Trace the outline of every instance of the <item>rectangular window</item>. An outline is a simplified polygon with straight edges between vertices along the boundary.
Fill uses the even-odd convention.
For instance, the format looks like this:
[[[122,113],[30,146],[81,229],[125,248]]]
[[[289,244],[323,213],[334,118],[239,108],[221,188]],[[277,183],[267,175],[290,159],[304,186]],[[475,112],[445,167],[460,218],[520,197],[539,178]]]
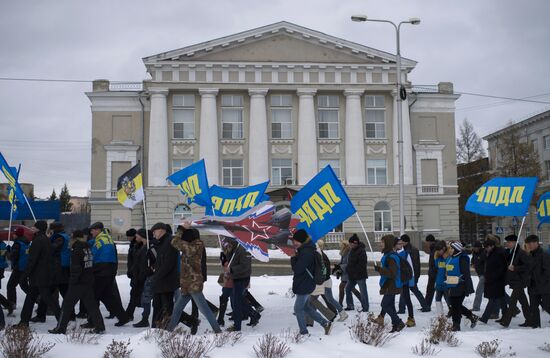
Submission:
[[[221,110],[222,122],[222,139],[243,139],[243,96],[239,95],[222,95],[222,106]]]
[[[271,123],[272,129],[272,139],[292,139],[292,120],[291,116],[292,108],[292,99],[291,95],[271,95],[271,115],[272,119]]]
[[[222,165],[223,185],[226,186],[244,186],[244,168],[242,159],[225,159],[222,161]]]
[[[548,135],[543,137],[544,146],[544,150],[550,150],[550,135]]]
[[[330,165],[334,171],[336,175],[340,178],[340,160],[338,159],[320,159],[319,162],[319,168],[320,170],[324,169],[327,165]]]
[[[334,95],[318,95],[318,128],[319,132],[318,135],[319,139],[339,139],[339,97]]]
[[[292,159],[272,159],[271,172],[271,185],[283,185],[292,184],[293,176]]]
[[[384,96],[380,95],[366,95],[365,98],[365,110],[366,132],[366,138],[377,139],[386,138],[385,125],[385,103]]]
[[[531,144],[534,151],[537,152],[539,151],[538,146],[538,141],[537,139],[533,139],[532,141],[531,139]]]
[[[387,185],[387,178],[386,159],[379,159],[377,160],[367,160],[367,184],[372,185]]]
[[[172,173],[174,173],[192,164],[194,160],[190,159],[175,159],[173,160],[172,161]]]
[[[173,139],[195,139],[195,95],[173,95],[173,107],[172,111],[173,117]]]

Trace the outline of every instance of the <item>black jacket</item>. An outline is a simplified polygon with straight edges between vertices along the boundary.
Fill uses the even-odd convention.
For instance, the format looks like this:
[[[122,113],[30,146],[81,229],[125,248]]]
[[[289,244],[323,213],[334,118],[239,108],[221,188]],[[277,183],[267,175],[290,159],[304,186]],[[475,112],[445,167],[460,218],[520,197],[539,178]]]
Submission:
[[[154,293],[166,293],[175,291],[179,286],[179,278],[178,265],[179,257],[178,252],[171,244],[171,235],[167,233],[158,241],[158,246],[155,248],[157,253],[153,277],[154,283]]]
[[[485,272],[486,252],[482,249],[478,252],[472,252],[472,264],[478,276],[484,276]]]
[[[438,270],[435,265],[435,260],[434,256],[435,252],[435,243],[430,243],[429,248],[429,257],[428,272],[428,276],[431,277],[435,278],[436,275]]]
[[[542,295],[550,295],[550,254],[543,251],[541,247],[529,253],[532,259],[532,261],[529,287],[529,293],[537,294]]]
[[[61,258],[63,247],[65,242],[65,238],[59,233],[54,233],[50,238],[52,248],[53,256],[53,266],[54,270],[53,275],[53,284],[67,284],[69,281],[69,269],[62,267]]]
[[[421,267],[419,250],[415,247],[409,242],[404,248],[409,254],[410,255],[413,266],[414,273],[415,283],[417,283],[420,277],[421,271]]]
[[[136,259],[136,253],[140,246],[138,245],[144,245],[140,243],[138,243],[136,239],[134,239],[130,241],[127,256],[127,277],[131,279],[133,279],[133,273],[135,269]]]
[[[233,255],[230,262],[231,262],[230,267],[231,276],[234,280],[245,279],[250,278],[251,274],[251,256],[241,245],[237,245],[237,247],[233,251]]]
[[[348,274],[349,280],[359,280],[368,278],[367,267],[367,256],[365,246],[362,242],[357,247],[351,250],[349,255],[348,264],[346,268]]]
[[[486,256],[485,275],[484,297],[491,299],[496,298],[500,298],[505,296],[505,291],[507,268],[507,263],[505,250],[500,247],[496,247]]]
[[[94,280],[93,265],[93,258],[90,246],[87,242],[77,240],[72,244],[71,251],[71,260],[70,268],[69,285],[75,285],[79,284],[86,285],[92,285]]]
[[[326,269],[325,281],[329,280],[331,275],[331,269],[330,271],[331,265],[331,264],[330,260],[326,254],[322,251],[322,257],[324,265]]]
[[[465,253],[460,253],[459,263],[460,267],[461,279],[459,283],[456,287],[449,288],[449,295],[452,297],[463,296],[467,296],[475,292],[472,281],[471,277],[470,266],[470,261],[468,255]]]
[[[310,294],[315,290],[316,285],[314,280],[315,268],[315,261],[314,256],[315,246],[310,239],[297,249],[295,256],[291,258],[291,266],[294,274],[293,277],[293,282],[292,289],[294,293],[299,295]]]
[[[127,273],[127,277],[132,280],[139,280],[140,262],[138,256],[140,252],[144,255],[146,255],[146,245],[140,242],[138,244],[137,240],[131,247],[131,256],[130,253],[130,247],[129,249],[128,258]],[[132,257],[130,264],[130,256]]]
[[[50,286],[52,283],[53,261],[53,255],[50,240],[45,234],[44,232],[37,232],[34,237],[31,245],[29,249],[28,263],[24,274],[29,278],[29,282],[31,286],[41,287]]]
[[[531,257],[523,250],[517,246],[512,250],[506,250],[507,260],[507,265],[509,266],[511,262],[513,254],[513,251],[516,251],[513,264],[514,266],[514,271],[507,270],[506,283],[513,289],[524,289],[529,283],[529,278],[531,267]]]

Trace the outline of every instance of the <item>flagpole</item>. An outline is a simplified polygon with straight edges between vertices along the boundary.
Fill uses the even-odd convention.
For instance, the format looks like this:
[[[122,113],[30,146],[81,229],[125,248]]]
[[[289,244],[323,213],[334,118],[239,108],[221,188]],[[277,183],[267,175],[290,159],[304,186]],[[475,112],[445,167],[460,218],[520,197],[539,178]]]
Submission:
[[[514,248],[514,252],[513,252],[509,267],[513,265],[513,262],[516,254],[520,239],[522,231],[526,217],[526,215],[525,215],[522,220],[522,222],[520,226],[520,229],[517,236],[517,240]]]
[[[147,249],[149,249],[149,237],[148,224],[146,208],[146,201],[145,196],[146,198],[145,190],[143,190],[143,205],[144,219],[145,223],[146,239]]]
[[[14,204],[12,201],[11,206],[10,213],[10,217],[8,233],[8,244],[6,245],[10,245],[11,237],[11,229],[12,225],[13,211]],[[14,199],[15,201],[15,198]]]
[[[364,234],[367,240],[368,245],[369,245],[370,250],[374,255],[374,252],[372,248],[371,244],[365,229],[361,219],[360,218],[356,210],[356,216],[360,224]]]
[[[23,195],[27,204],[29,208],[33,218],[36,224],[37,221],[35,215],[29,202],[27,197],[23,192]]]

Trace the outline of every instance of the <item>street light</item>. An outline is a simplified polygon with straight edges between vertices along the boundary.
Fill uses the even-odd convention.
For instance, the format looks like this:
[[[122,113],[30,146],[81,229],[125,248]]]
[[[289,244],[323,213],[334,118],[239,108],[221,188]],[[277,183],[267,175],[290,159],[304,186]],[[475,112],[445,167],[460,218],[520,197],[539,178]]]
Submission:
[[[396,95],[398,130],[398,140],[399,184],[399,215],[400,235],[405,234],[404,197],[404,177],[403,148],[403,130],[402,107],[402,100],[406,99],[406,92],[401,84],[401,65],[400,42],[400,29],[402,24],[407,24],[418,25],[422,21],[417,17],[411,18],[407,21],[402,21],[397,24],[389,20],[371,19],[364,15],[358,14],[360,15],[352,15],[351,20],[355,22],[382,22],[391,24],[394,28],[396,32],[396,58],[397,82],[396,87],[397,91]]]

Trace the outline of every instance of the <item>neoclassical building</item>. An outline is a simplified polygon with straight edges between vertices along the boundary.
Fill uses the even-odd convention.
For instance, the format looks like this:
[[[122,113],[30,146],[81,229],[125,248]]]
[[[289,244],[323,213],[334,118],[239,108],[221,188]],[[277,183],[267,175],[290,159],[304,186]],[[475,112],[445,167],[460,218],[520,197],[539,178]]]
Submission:
[[[287,22],[278,23],[142,58],[150,78],[138,83],[118,83],[101,80],[94,81],[92,92],[85,93],[91,102],[92,120],[92,165],[90,202],[92,219],[106,222],[116,234],[143,224],[142,208],[138,205],[132,212],[116,202],[116,179],[139,160],[143,167],[149,224],[159,221],[171,222],[182,215],[205,213],[203,208],[183,205],[184,199],[177,189],[165,181],[169,174],[200,159],[205,158],[210,184],[237,187],[271,181],[268,193],[277,205],[286,206],[292,195],[328,163],[335,169],[362,218],[368,232],[378,239],[384,232],[399,230],[398,202],[397,120],[395,82],[399,74],[408,89],[408,99],[403,101],[406,229],[418,237],[431,233],[441,238],[458,237],[458,210],[455,141],[455,102],[459,96],[454,94],[451,82],[417,89],[407,78],[417,62],[403,58],[401,73],[397,74],[394,55]],[[340,227],[334,237],[360,231],[360,224],[352,217]]]

